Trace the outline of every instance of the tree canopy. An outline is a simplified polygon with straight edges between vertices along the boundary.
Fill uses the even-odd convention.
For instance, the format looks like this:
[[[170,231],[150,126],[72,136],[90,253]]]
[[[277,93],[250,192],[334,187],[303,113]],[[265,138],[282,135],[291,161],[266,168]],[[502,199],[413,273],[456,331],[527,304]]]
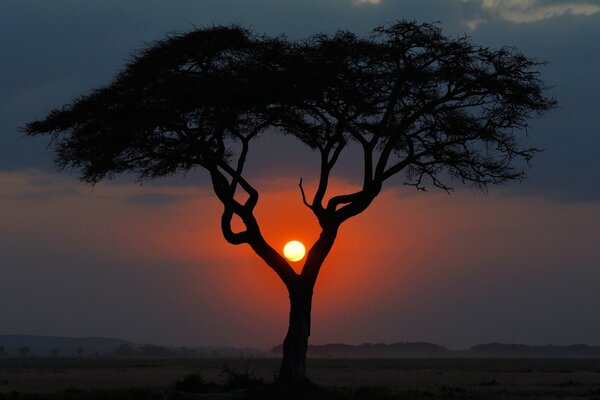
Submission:
[[[83,180],[93,183],[121,172],[130,171],[145,179],[181,172],[199,166],[208,169],[218,166],[231,176],[236,169],[234,154],[243,162],[245,152],[233,152],[235,144],[245,148],[252,139],[269,128],[294,135],[312,148],[329,157],[325,170],[349,142],[357,142],[364,149],[365,183],[378,185],[400,171],[406,171],[406,183],[422,188],[428,183],[447,189],[451,189],[448,174],[480,187],[522,177],[524,172],[513,165],[514,158],[529,160],[536,149],[519,147],[518,135],[527,125],[527,119],[554,107],[554,101],[545,97],[537,68],[540,64],[509,47],[496,50],[475,46],[466,38],[448,39],[436,25],[402,21],[392,25],[377,27],[367,39],[343,30],[332,36],[320,34],[301,42],[255,35],[238,26],[200,29],[165,39],[136,54],[111,84],[79,98],[71,104],[50,113],[45,119],[28,124],[24,130],[31,135],[52,133],[58,166],[81,168]]]
[[[94,183],[122,172],[133,172],[142,180],[183,172],[199,167],[209,172],[215,193],[224,206],[220,224],[225,238],[232,244],[247,243],[279,276],[291,294],[290,329],[284,345],[283,376],[303,376],[313,286],[343,222],[367,209],[389,178],[403,173],[403,183],[422,189],[430,185],[450,191],[456,181],[480,188],[524,177],[523,167],[538,150],[521,145],[528,120],[553,108],[557,102],[547,97],[538,70],[540,63],[511,48],[494,49],[473,45],[468,37],[447,38],[437,25],[401,21],[376,28],[365,38],[344,30],[332,35],[319,34],[302,41],[254,34],[240,26],[217,26],[168,37],[137,53],[110,84],[80,98],[23,128],[28,135],[50,134],[58,167],[79,169],[83,181]],[[300,196],[319,221],[322,232],[309,251],[299,274],[263,238],[253,212],[260,194],[244,176],[244,165],[253,140],[264,133],[293,135],[320,155],[320,172],[314,194],[308,197],[300,180]],[[341,153],[350,146],[361,148],[362,185],[354,193],[326,194],[331,174]],[[245,226],[241,232],[232,230],[232,217],[238,216]],[[239,200],[238,191],[246,192],[245,201]]]

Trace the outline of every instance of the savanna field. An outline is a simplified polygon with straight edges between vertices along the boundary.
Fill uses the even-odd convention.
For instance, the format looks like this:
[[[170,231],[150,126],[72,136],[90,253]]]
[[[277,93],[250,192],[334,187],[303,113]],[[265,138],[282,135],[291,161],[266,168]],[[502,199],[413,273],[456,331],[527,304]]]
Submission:
[[[309,398],[324,399],[552,399],[600,399],[600,359],[372,359],[309,359],[308,377],[321,388]],[[229,392],[255,384],[271,382],[278,371],[279,360],[275,358],[251,359],[188,359],[50,358],[2,358],[0,362],[0,399],[163,399],[166,393],[188,392],[205,393]]]

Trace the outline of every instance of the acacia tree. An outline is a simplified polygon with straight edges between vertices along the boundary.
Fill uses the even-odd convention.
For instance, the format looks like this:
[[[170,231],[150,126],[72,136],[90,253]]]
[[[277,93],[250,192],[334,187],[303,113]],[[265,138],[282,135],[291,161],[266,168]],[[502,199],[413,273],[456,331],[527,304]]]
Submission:
[[[457,181],[480,188],[524,177],[523,167],[537,150],[520,145],[520,135],[526,130],[527,120],[552,108],[556,102],[544,95],[544,87],[537,71],[539,63],[508,47],[497,50],[472,45],[467,38],[447,39],[436,25],[403,21],[376,28],[366,39],[344,31],[331,36],[320,34],[301,42],[255,35],[240,27],[213,27],[167,38],[138,53],[113,82],[24,127],[27,135],[50,134],[58,167],[81,169],[81,179],[92,184],[121,172],[134,172],[141,180],[202,168],[209,172],[216,197],[224,204],[220,227],[226,240],[233,245],[248,244],[279,277],[288,290],[290,301],[289,328],[283,344],[283,358],[278,381],[289,388],[304,384],[312,295],[316,279],[343,222],[365,210],[381,191],[384,183],[402,171],[405,183],[423,190],[428,184],[449,191]],[[300,199],[315,214],[322,231],[312,246],[299,273],[263,238],[254,211],[260,194],[244,176],[244,166],[253,138],[263,134],[293,134],[320,155],[320,173],[314,195],[307,195],[300,180]],[[361,148],[363,176],[361,188],[353,193],[327,194],[331,173],[341,153],[352,145]],[[236,232],[232,227],[232,218],[240,218],[245,228]]]

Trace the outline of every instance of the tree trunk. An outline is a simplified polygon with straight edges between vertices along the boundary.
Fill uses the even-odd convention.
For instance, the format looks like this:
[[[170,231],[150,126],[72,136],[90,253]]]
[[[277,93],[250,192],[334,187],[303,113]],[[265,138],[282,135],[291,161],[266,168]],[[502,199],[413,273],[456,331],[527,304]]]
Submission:
[[[287,334],[283,344],[283,358],[278,379],[278,383],[285,392],[290,393],[300,393],[304,391],[309,383],[305,375],[306,367],[306,358],[308,346],[308,338],[310,333],[312,290],[302,289],[304,290],[295,290],[290,292],[290,311],[289,326]]]

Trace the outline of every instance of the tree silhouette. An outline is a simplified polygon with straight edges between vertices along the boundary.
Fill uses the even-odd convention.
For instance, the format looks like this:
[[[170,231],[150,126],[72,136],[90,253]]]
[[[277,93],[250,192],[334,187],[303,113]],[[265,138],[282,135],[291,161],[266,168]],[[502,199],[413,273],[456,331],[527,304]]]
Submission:
[[[546,96],[537,68],[541,64],[510,48],[495,50],[474,45],[466,38],[447,38],[436,25],[404,21],[375,28],[369,37],[359,37],[345,30],[331,36],[320,34],[299,42],[256,35],[238,26],[199,29],[159,41],[137,54],[112,83],[24,127],[28,135],[51,134],[58,167],[81,169],[81,179],[92,184],[121,172],[134,172],[140,180],[161,177],[200,167],[209,172],[215,194],[224,206],[220,224],[225,238],[232,245],[248,244],[280,278],[290,294],[289,328],[283,344],[283,360],[277,382],[290,389],[304,384],[313,287],[342,223],[364,211],[381,191],[384,183],[402,171],[405,183],[421,189],[434,185],[449,192],[457,181],[480,188],[524,177],[523,168],[537,150],[520,145],[520,137],[527,127],[527,120],[553,108],[556,102]],[[320,155],[320,172],[315,193],[308,197],[300,180],[300,198],[317,218],[322,232],[310,248],[300,274],[263,238],[254,211],[260,194],[243,175],[246,158],[253,140],[261,134],[292,134]],[[327,193],[330,175],[341,153],[352,145],[362,149],[362,186],[356,192],[331,195]],[[233,217],[242,220],[245,229],[236,232],[232,227]]]

